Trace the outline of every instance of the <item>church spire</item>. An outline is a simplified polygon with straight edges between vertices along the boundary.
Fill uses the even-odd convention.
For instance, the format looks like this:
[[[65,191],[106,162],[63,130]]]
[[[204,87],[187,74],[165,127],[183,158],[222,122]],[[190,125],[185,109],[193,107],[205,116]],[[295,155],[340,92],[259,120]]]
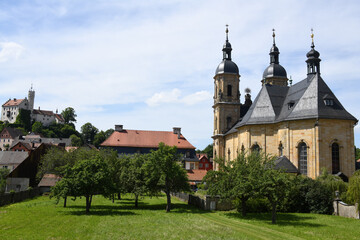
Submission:
[[[279,50],[277,46],[276,47],[275,38],[275,29],[272,29],[273,33],[272,35],[273,39],[273,45],[271,49],[269,54],[270,56],[270,64],[272,63],[279,64]]]
[[[223,50],[222,48],[223,54],[223,60],[231,60],[231,54],[232,48],[230,43],[228,39],[228,35],[229,29],[228,31],[228,26],[226,23],[226,40],[223,46]]]
[[[311,29],[311,36],[310,34],[312,41],[311,45],[311,49],[307,54],[307,61],[306,59],[307,67],[307,74],[316,74],[316,73],[320,74],[320,63],[321,59],[319,58],[320,54],[319,52],[315,50],[314,40],[314,36],[313,29]]]

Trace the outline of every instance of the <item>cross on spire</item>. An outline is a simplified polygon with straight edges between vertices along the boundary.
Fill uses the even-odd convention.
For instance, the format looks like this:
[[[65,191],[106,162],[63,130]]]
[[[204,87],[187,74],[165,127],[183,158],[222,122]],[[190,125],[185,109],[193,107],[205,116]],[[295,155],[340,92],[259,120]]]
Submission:
[[[228,31],[229,33],[228,26],[230,25],[226,24],[226,41],[228,41]]]
[[[273,33],[272,35],[273,39],[273,43],[275,46],[275,29],[274,28],[272,29]]]

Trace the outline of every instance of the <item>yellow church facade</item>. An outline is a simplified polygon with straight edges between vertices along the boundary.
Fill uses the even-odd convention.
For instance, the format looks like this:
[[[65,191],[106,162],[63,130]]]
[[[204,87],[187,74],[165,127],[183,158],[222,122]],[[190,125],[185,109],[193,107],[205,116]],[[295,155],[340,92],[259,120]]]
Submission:
[[[262,81],[262,88],[253,102],[248,91],[245,97],[245,104],[240,103],[240,96],[239,91],[240,77],[237,66],[231,59],[231,46],[227,35],[223,50],[223,60],[216,70],[214,81],[214,130],[213,135],[214,143],[214,157],[222,158],[229,162],[234,159],[242,152],[247,153],[257,151],[284,159],[298,172],[312,178],[319,176],[323,168],[334,174],[340,174],[350,177],[355,170],[354,126],[357,124],[357,119],[347,112],[321,77],[320,72],[320,54],[315,50],[313,41],[307,56],[307,75],[305,79],[293,85],[289,83],[285,70],[279,63],[279,51],[275,43],[275,34],[273,34],[274,40],[270,53],[270,65],[264,72]]]

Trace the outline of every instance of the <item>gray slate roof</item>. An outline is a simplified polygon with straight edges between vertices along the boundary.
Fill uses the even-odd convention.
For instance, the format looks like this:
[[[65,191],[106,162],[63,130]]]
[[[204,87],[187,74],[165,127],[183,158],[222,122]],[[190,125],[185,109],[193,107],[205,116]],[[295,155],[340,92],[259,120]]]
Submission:
[[[255,124],[265,124],[291,120],[310,119],[318,118],[321,119],[340,119],[357,121],[357,119],[345,110],[343,106],[323,80],[318,74],[309,75],[309,76],[303,80],[291,86],[264,85],[255,99],[249,110],[242,119],[229,130],[226,134],[236,132],[236,129],[241,126]],[[332,99],[335,104],[332,106],[326,106],[323,99]],[[293,104],[293,106],[289,108],[289,104]]]
[[[28,152],[10,151],[0,151],[0,164],[3,165],[17,165],[21,163],[29,156]]]
[[[275,163],[275,169],[280,169],[285,170],[286,173],[296,173],[300,172],[298,170],[290,161],[286,156],[282,156],[278,158],[277,158],[274,163]]]

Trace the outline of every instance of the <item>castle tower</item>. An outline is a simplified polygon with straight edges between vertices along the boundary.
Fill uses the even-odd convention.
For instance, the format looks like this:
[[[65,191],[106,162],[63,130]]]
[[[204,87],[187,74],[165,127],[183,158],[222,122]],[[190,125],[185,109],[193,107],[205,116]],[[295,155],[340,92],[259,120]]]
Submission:
[[[29,100],[28,110],[32,111],[34,108],[34,103],[35,93],[35,89],[34,91],[32,85],[31,88],[28,92],[28,102]]]
[[[213,107],[214,111],[214,130],[213,134],[214,144],[214,157],[220,157],[225,155],[221,151],[222,147],[220,147],[223,143],[222,138],[223,134],[229,130],[240,118],[240,96],[239,87],[240,79],[239,70],[236,64],[232,61],[231,56],[232,47],[228,39],[228,26],[226,26],[226,40],[222,50],[223,52],[223,60],[217,67],[214,78],[214,103]]]
[[[278,48],[275,43],[275,29],[273,29],[273,45],[271,49],[269,54],[270,56],[270,64],[265,70],[263,74],[263,77],[262,84],[266,84],[283,86],[287,86],[288,84],[288,80],[286,71],[279,63],[279,55],[280,53]]]

